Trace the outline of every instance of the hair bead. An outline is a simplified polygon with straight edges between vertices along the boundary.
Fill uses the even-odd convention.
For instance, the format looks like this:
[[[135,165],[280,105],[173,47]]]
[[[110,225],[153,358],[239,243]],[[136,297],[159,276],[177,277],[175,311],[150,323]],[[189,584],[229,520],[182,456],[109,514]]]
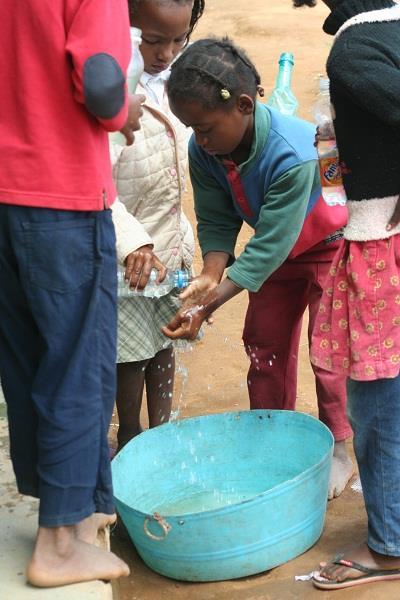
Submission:
[[[220,91],[221,98],[225,101],[229,100],[231,98],[231,94],[228,89],[224,88]]]

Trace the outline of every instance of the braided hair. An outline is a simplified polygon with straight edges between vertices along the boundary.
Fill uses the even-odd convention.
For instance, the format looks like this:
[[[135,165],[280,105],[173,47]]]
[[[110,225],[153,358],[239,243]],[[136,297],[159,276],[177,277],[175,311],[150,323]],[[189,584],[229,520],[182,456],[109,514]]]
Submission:
[[[198,21],[202,15],[204,11],[205,5],[205,0],[169,0],[172,2],[183,5],[193,2],[192,14],[191,17],[189,31],[187,37],[187,43]],[[129,13],[131,25],[134,21],[134,18],[137,13],[138,7],[140,3],[147,0],[128,0]],[[162,0],[158,0],[159,2]]]
[[[203,107],[210,110],[221,108],[230,109],[234,103],[236,98],[243,94],[248,94],[251,98],[255,99],[257,92],[263,95],[259,73],[244,51],[233,43],[228,37],[202,39],[191,44],[171,66],[171,73],[168,83],[168,94],[172,103],[176,100],[183,98],[191,100],[200,101]]]

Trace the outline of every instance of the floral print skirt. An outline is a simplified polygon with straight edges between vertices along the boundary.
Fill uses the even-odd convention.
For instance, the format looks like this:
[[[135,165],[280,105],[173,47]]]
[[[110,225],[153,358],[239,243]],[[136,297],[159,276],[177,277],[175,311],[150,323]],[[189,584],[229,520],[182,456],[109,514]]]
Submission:
[[[332,371],[344,373],[352,379],[364,381],[396,377],[400,372],[400,234],[387,239],[363,242],[356,242],[343,240],[333,261],[320,304],[319,313],[314,331],[311,352],[311,361],[318,366]]]

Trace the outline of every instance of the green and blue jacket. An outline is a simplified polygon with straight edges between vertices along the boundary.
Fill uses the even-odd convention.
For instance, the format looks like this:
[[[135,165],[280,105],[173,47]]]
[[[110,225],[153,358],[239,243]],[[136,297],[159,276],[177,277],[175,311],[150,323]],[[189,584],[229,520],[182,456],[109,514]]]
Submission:
[[[322,241],[346,224],[347,212],[344,206],[328,206],[322,198],[316,151],[314,147],[315,126],[299,118],[283,116],[278,111],[256,102],[253,143],[248,160],[240,165],[210,155],[197,145],[193,136],[189,145],[189,163],[197,220],[198,237],[203,256],[212,251],[221,251],[230,254],[228,276],[235,284],[252,292],[257,292],[270,275],[287,259],[297,257]],[[254,234],[236,260],[234,253],[237,237],[244,221],[254,229]]]

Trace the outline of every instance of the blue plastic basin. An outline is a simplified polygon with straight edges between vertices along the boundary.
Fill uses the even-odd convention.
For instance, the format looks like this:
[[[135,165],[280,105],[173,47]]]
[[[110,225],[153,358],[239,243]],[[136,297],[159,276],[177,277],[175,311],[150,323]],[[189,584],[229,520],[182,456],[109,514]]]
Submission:
[[[334,442],[331,432],[317,419],[299,412],[256,410],[210,415],[177,421],[145,432],[128,443],[112,462],[115,499],[119,513],[140,556],[149,567],[159,573],[178,580],[199,581],[223,580],[247,576],[264,571],[283,563],[304,552],[317,541],[322,532],[326,510],[329,475]]]

